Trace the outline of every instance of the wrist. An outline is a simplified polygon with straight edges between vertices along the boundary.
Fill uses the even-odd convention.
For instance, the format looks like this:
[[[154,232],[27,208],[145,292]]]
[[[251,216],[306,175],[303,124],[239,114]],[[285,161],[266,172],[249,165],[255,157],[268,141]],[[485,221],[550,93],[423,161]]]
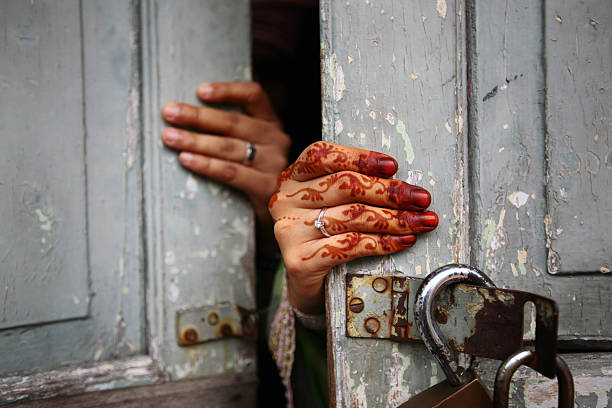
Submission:
[[[318,282],[307,283],[303,281],[298,282],[289,275],[287,275],[288,293],[289,300],[293,308],[298,310],[299,312],[310,315],[319,315],[325,313],[324,288],[324,281]]]

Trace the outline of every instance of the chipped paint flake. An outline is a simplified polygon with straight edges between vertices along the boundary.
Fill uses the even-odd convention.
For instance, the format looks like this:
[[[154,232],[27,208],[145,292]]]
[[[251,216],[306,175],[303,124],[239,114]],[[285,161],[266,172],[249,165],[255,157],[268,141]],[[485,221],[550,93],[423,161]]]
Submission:
[[[395,117],[392,112],[388,112],[385,117],[385,118],[389,124],[394,125],[395,125],[396,122]]]
[[[334,123],[334,130],[335,136],[338,136],[343,130],[343,124],[341,120],[340,119],[336,119]]]
[[[169,266],[174,264],[176,260],[175,255],[172,251],[167,251],[165,254],[164,259],[164,263]]]
[[[40,223],[40,229],[45,231],[49,231],[51,230],[54,223],[53,218],[53,212],[51,211],[47,212],[49,213],[44,213],[42,209],[36,209],[35,212],[38,217],[38,219]]]
[[[387,400],[388,406],[396,407],[411,397],[411,395],[408,391],[407,387],[404,383],[404,373],[411,364],[411,359],[409,355],[405,355],[400,352],[397,344],[393,344],[392,349],[392,363],[386,371],[385,373],[388,379],[390,386],[387,396]]]
[[[171,282],[168,286],[168,300],[173,303],[177,301],[179,297],[180,293],[180,291],[179,286],[175,283],[177,282]]]
[[[406,156],[406,161],[410,164],[412,164],[415,158],[415,155],[410,138],[407,132],[404,122],[400,119],[398,119],[396,128],[397,132],[401,135],[404,142],[404,149]]]
[[[359,144],[361,145],[365,145],[366,141],[366,136],[364,132],[360,132],[359,135]]]
[[[186,185],[186,190],[185,195],[187,199],[194,199],[198,191],[198,185],[197,180],[193,175],[192,173],[189,173],[187,178]]]
[[[508,200],[517,208],[519,208],[527,203],[529,196],[528,194],[522,191],[516,191],[514,192],[508,196]]]
[[[415,185],[419,185],[423,178],[423,172],[418,170],[409,170],[406,178],[406,182],[409,184]]]
[[[445,127],[448,133],[451,134],[452,134],[452,129],[448,121],[445,122]]]
[[[386,149],[390,149],[391,145],[391,138],[386,136],[384,130],[382,130],[381,133],[381,142],[382,146],[388,148]]]
[[[447,12],[447,5],[446,0],[437,0],[436,5],[436,10],[440,16],[444,19],[446,18]]]
[[[514,277],[518,277],[519,275],[515,264],[514,263],[510,263],[512,273]]]
[[[345,82],[343,70],[341,64],[337,61],[335,53],[332,56],[333,63],[334,77],[334,98],[336,102],[342,99],[345,88]]]

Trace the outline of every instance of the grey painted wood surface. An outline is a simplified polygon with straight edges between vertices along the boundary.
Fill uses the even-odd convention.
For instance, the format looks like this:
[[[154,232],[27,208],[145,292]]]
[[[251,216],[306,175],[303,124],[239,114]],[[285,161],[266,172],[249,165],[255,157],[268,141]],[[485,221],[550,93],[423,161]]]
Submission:
[[[0,5],[4,34],[1,61],[0,130],[4,144],[2,149],[0,190],[4,199],[0,201],[0,217],[4,232],[0,238],[2,269],[2,313],[0,329],[84,317],[88,314],[88,292],[86,196],[85,148],[83,70],[81,64],[81,20],[77,1],[66,2],[49,10],[19,1],[8,1]],[[62,25],[46,25],[47,18],[64,21]],[[63,137],[46,137],[50,134]]]
[[[426,187],[433,195],[432,209],[438,212],[441,223],[435,232],[420,237],[413,248],[382,260],[374,258],[359,261],[333,271],[328,280],[327,303],[329,316],[331,347],[328,352],[331,359],[330,372],[331,389],[335,396],[334,406],[397,406],[414,394],[441,380],[444,376],[422,345],[404,344],[368,339],[349,339],[345,337],[345,303],[344,276],[347,271],[371,270],[389,273],[396,267],[401,273],[414,276],[424,276],[439,266],[450,262],[467,260],[467,211],[464,190],[466,186],[465,129],[466,114],[465,73],[463,68],[464,20],[462,2],[430,1],[414,1],[409,8],[404,1],[395,0],[373,1],[340,1],[328,0],[322,2],[321,16],[324,65],[324,139],[347,145],[354,145],[391,154],[400,162],[397,178]]]
[[[255,308],[254,273],[254,222],[250,205],[242,195],[218,183],[196,176],[182,168],[177,159],[177,153],[163,147],[160,138],[164,125],[159,114],[162,104],[175,100],[199,105],[195,92],[199,83],[213,81],[250,80],[249,4],[247,0],[228,2],[224,0],[183,1],[180,8],[173,1],[148,1],[144,3],[142,22],[144,30],[143,43],[145,154],[147,161],[144,169],[147,201],[148,270],[150,297],[148,316],[151,333],[151,353],[171,379],[193,378],[230,372],[255,372],[255,343],[233,338],[185,347],[178,347],[174,315],[179,309],[229,302],[248,308]]]
[[[569,2],[529,2],[473,1],[465,11],[462,2],[438,1],[406,3],[390,1],[345,1],[327,0],[322,2],[322,30],[325,139],[391,153],[401,163],[397,177],[428,188],[433,194],[432,208],[441,215],[438,229],[419,240],[415,247],[391,258],[362,260],[337,269],[328,278],[329,354],[332,359],[330,378],[336,406],[394,406],[443,377],[422,347],[344,337],[345,302],[344,275],[348,270],[390,274],[395,267],[405,275],[423,276],[441,264],[459,260],[481,267],[500,286],[526,290],[554,298],[560,305],[560,335],[563,340],[579,341],[582,347],[609,345],[612,283],[609,276],[600,273],[602,249],[609,259],[608,239],[597,243],[597,235],[581,236],[571,223],[555,226],[552,245],[555,250],[574,239],[572,250],[560,254],[561,260],[572,258],[576,264],[560,271],[597,271],[580,277],[549,275],[547,230],[553,225],[551,211],[556,211],[556,223],[563,223],[579,209],[592,218],[580,228],[591,228],[600,236],[610,229],[609,182],[609,171],[603,164],[608,153],[609,70],[599,68],[600,61],[609,61],[609,36],[596,47],[593,41],[607,32],[598,17],[610,13],[609,2],[583,2],[578,9]],[[546,194],[563,179],[552,180],[547,191],[547,176],[556,165],[550,155],[559,154],[567,139],[584,152],[583,167],[596,162],[588,151],[601,159],[599,174],[582,173],[570,183],[576,189],[563,201]],[[559,63],[551,65],[552,24],[560,25],[556,17],[563,10],[573,18],[562,17],[564,35],[572,38],[571,46],[555,44],[555,59],[577,64],[573,55],[576,38],[580,47],[580,64],[592,64],[582,78],[571,82],[574,97],[566,95],[559,72],[553,81],[551,70],[560,70]],[[580,126],[557,120],[564,109],[577,112]],[[533,336],[533,316],[527,316],[526,333]],[[597,200],[590,191],[591,185],[597,188]],[[582,95],[584,110],[577,103]],[[562,135],[553,134],[560,125]]]
[[[257,377],[252,373],[247,374],[227,374],[218,376],[153,385],[110,391],[100,391],[68,397],[59,397],[10,405],[6,407],[18,406],[23,407],[55,408],[59,407],[64,408],[120,407],[125,408],[155,408],[159,407],[170,408],[196,407],[207,408],[225,408],[252,407],[256,405]],[[240,387],[235,386],[240,383]]]
[[[548,232],[550,244],[548,258],[550,273],[609,273],[612,267],[612,242],[609,238],[612,216],[612,145],[610,138],[612,127],[612,29],[609,23],[612,19],[612,7],[607,0],[593,0],[582,2],[564,0],[546,3],[544,22],[545,31],[546,85],[547,174],[549,181],[547,188],[547,208],[550,219]]]
[[[78,1],[46,1],[24,2],[16,0],[1,3],[4,33],[1,63],[9,66],[2,71],[2,138],[10,143],[2,151],[2,209],[13,206],[10,214],[3,211],[2,256],[3,316],[8,317],[15,306],[12,295],[22,290],[21,308],[33,325],[3,330],[0,337],[1,373],[50,369],[62,365],[120,358],[145,352],[143,304],[145,295],[142,272],[141,195],[138,102],[138,53],[130,41],[138,27],[136,4],[127,2]],[[18,178],[3,180],[16,172]],[[64,316],[76,319],[59,321]]]
[[[591,31],[596,31],[589,23],[589,13],[577,6],[556,2],[524,2],[476,1],[474,11],[472,66],[474,129],[470,146],[472,186],[471,206],[472,212],[471,261],[487,272],[498,285],[535,292],[556,299],[560,308],[560,335],[564,338],[579,337],[605,341],[612,337],[612,276],[600,274],[576,277],[551,275],[547,262],[547,230],[552,230],[552,245],[564,266],[566,258],[569,262],[567,271],[598,271],[605,257],[610,258],[611,252],[602,248],[609,247],[609,239],[596,240],[595,235],[606,236],[612,225],[609,202],[611,171],[603,167],[591,183],[578,181],[579,173],[570,176],[550,171],[566,164],[559,156],[560,146],[572,139],[576,149],[586,150],[603,157],[609,149],[607,129],[598,130],[585,121],[560,129],[569,119],[564,110],[583,115],[580,100],[573,92],[581,93],[584,108],[597,118],[610,113],[609,91],[609,72],[593,74],[585,72],[569,86],[550,72],[567,72],[567,64],[560,61],[573,59],[576,41],[586,24]],[[609,39],[602,39],[603,47],[580,48],[582,63],[588,58],[594,62],[610,58]],[[590,5],[612,12],[609,2],[590,1]],[[557,22],[558,13],[564,6],[570,18]],[[593,92],[589,81],[599,84],[591,100],[583,92]],[[566,183],[567,196],[562,199],[558,182]],[[568,221],[575,216],[586,223],[582,226]],[[598,198],[583,190],[597,187]],[[602,133],[597,144],[592,139],[595,131]],[[559,36],[559,26],[571,40]],[[593,230],[592,234],[583,234],[586,227]],[[608,90],[600,93],[600,86]],[[550,32],[553,25],[557,34]],[[602,26],[597,32],[607,30]]]
[[[21,218],[28,217],[22,240],[39,252],[41,234],[54,233],[56,260],[74,257],[74,263],[67,270],[69,281],[56,287],[57,303],[67,296],[72,306],[59,308],[81,318],[3,330],[0,342],[2,351],[1,404],[18,398],[54,396],[113,389],[150,383],[169,383],[139,393],[159,392],[169,399],[174,392],[183,393],[176,401],[202,403],[205,393],[189,398],[193,388],[172,385],[172,381],[231,373],[248,373],[232,377],[236,383],[247,379],[244,404],[254,405],[255,344],[237,339],[227,339],[190,347],[178,347],[174,316],[178,309],[227,301],[254,308],[253,215],[245,197],[221,185],[189,174],[177,163],[177,154],[162,147],[160,106],[172,100],[196,103],[195,88],[203,81],[250,79],[249,2],[216,0],[181,2],[147,0],[126,2],[62,1],[2,2],[0,18],[15,21],[22,31],[5,29],[1,60],[19,61],[24,51],[35,64],[19,73],[2,69],[2,111],[6,106],[4,88],[15,87],[8,95],[23,103],[34,100],[30,121],[17,110],[1,130],[15,152],[27,160],[22,178],[38,172],[38,184],[49,196],[30,194],[22,206],[20,196],[6,204],[4,189],[21,182],[2,178],[2,219],[9,217],[8,211],[21,211]],[[13,268],[14,260],[3,244],[14,238],[3,233],[2,266]],[[104,395],[129,407],[140,403],[128,397],[129,392]],[[78,293],[79,280],[76,271],[85,277],[85,288]],[[1,163],[8,174],[21,164]],[[36,252],[31,261],[35,267],[45,257]],[[2,291],[11,286],[16,282],[3,282]],[[26,305],[46,298],[31,297]],[[39,77],[27,77],[30,67]],[[86,304],[85,315],[75,306]],[[44,294],[53,299],[48,287]]]

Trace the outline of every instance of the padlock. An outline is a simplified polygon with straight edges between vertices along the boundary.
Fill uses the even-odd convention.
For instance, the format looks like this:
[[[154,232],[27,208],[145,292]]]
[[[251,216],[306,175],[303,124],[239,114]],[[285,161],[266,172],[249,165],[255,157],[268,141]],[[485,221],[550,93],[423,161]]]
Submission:
[[[417,327],[426,346],[435,357],[446,375],[447,379],[441,383],[437,384],[418,394],[402,405],[401,408],[459,408],[463,407],[478,408],[492,408],[493,400],[485,386],[477,377],[471,367],[472,357],[465,359],[467,363],[465,367],[460,366],[459,357],[442,337],[433,316],[434,302],[437,293],[443,288],[451,284],[466,283],[495,288],[495,286],[489,278],[477,269],[463,265],[448,265],[435,270],[424,280],[416,294],[414,314]]]
[[[514,373],[520,366],[530,364],[536,357],[536,352],[530,349],[521,349],[514,353],[506,360],[502,363],[497,372],[495,381],[494,398],[494,408],[507,408],[509,401],[509,390],[512,377]],[[556,375],[558,382],[558,406],[561,408],[574,408],[574,385],[571,373],[567,365],[560,356],[556,355]]]

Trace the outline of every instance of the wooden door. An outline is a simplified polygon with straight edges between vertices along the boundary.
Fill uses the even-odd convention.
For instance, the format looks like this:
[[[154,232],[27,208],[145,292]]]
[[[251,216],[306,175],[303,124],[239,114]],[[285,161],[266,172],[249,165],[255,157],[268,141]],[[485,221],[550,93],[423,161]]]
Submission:
[[[346,273],[360,271],[423,277],[439,266],[452,262],[468,263],[483,269],[498,286],[531,291],[557,300],[560,310],[560,346],[574,374],[578,406],[612,407],[610,367],[612,281],[609,275],[612,249],[607,238],[612,222],[612,174],[609,137],[612,112],[610,22],[612,7],[608,1],[423,1],[377,0],[355,1],[323,0],[321,5],[324,100],[324,139],[339,143],[359,146],[391,154],[401,163],[397,178],[425,187],[433,194],[432,209],[441,216],[438,229],[418,239],[415,247],[390,257],[365,259],[337,268],[328,278],[330,387],[333,406],[397,406],[413,395],[442,380],[444,375],[422,345],[346,337]],[[513,406],[557,406],[554,383],[523,369],[517,376],[512,397]],[[491,384],[498,362],[480,360],[480,373]],[[526,323],[527,336],[533,335],[533,314]]]
[[[194,89],[203,81],[244,80],[250,78],[249,1],[173,1],[11,0],[0,2],[0,19],[3,32],[0,53],[0,132],[4,145],[0,155],[0,217],[3,227],[0,236],[1,293],[0,348],[0,403],[50,397],[49,406],[131,406],[236,405],[254,406],[256,357],[254,344],[237,337],[183,347],[179,345],[177,315],[182,310],[226,302],[254,308],[253,219],[248,202],[240,195],[222,185],[194,176],[179,165],[175,153],[162,147],[160,108],[167,101],[197,102]]]

